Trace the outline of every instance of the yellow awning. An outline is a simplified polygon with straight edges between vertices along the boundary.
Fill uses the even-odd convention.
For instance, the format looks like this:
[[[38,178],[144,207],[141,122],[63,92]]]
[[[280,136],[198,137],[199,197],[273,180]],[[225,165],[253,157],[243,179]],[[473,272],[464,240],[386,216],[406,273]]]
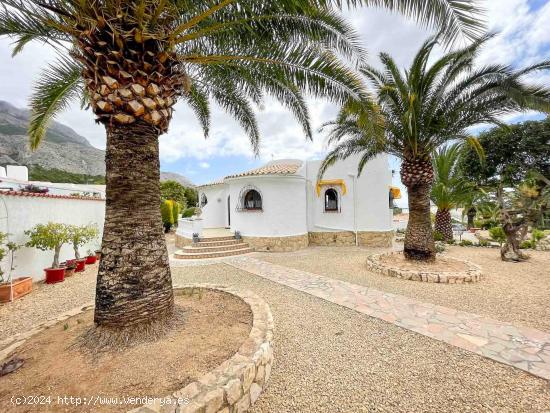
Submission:
[[[390,187],[390,191],[392,192],[393,198],[394,199],[401,199],[401,193],[400,188],[394,187]]]
[[[316,187],[317,196],[320,196],[322,186],[341,186],[342,190],[342,194],[345,195],[347,191],[346,184],[345,186],[345,181],[342,179],[336,179],[332,180],[322,180],[317,182]]]

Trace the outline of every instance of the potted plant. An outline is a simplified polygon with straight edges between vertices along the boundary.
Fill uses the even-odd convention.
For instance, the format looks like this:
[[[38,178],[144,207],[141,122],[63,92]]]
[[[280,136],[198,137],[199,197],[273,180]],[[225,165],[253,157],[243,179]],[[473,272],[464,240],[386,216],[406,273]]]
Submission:
[[[97,260],[95,253],[91,250],[88,250],[87,253],[86,260],[86,264],[89,265],[95,264]]]
[[[14,268],[14,254],[17,249],[19,249],[19,245],[12,242],[5,242],[8,238],[8,234],[0,232],[0,263],[7,254],[9,257],[9,268],[7,277],[4,277],[5,273],[0,266],[0,303],[10,302],[27,294],[32,291],[32,277],[19,277],[13,280],[11,274]]]
[[[65,268],[65,277],[69,277],[73,275],[74,275],[77,265],[75,260],[70,260],[61,265]]]
[[[79,247],[97,238],[98,232],[97,226],[93,225],[78,226],[76,225],[71,225],[68,227],[69,231],[69,239],[73,246],[75,256],[76,266],[76,272],[84,271],[85,267],[85,264],[90,263],[89,257],[83,258],[80,257]],[[94,258],[94,264],[95,262],[95,256]]]
[[[43,251],[51,250],[55,251],[51,268],[44,269],[46,276],[46,284],[61,282],[64,280],[65,268],[59,265],[59,258],[61,247],[70,241],[68,228],[65,224],[49,222],[48,224],[37,224],[30,230],[25,231],[25,234],[29,236],[30,240],[26,244],[26,246],[36,248]]]

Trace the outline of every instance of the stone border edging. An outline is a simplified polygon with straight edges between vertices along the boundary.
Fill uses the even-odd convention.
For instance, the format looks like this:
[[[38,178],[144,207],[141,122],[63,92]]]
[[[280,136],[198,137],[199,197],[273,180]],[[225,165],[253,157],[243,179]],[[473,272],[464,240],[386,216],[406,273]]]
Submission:
[[[244,341],[235,355],[196,381],[169,395],[175,401],[171,405],[164,402],[162,406],[160,401],[130,410],[128,413],[165,413],[169,412],[188,413],[239,413],[247,411],[256,401],[269,380],[273,359],[273,335],[274,325],[271,311],[267,303],[252,291],[231,287],[202,283],[186,285],[174,285],[175,290],[198,288],[222,291],[238,297],[247,303],[252,311],[253,321],[249,337]],[[29,338],[53,325],[93,308],[93,303],[89,302],[36,326],[26,332],[18,334],[0,342],[0,362]],[[176,399],[184,399],[187,403],[180,405],[176,404]]]
[[[401,251],[387,253],[370,255],[367,259],[366,264],[368,269],[374,272],[384,275],[407,280],[419,281],[433,283],[471,283],[480,281],[482,278],[481,268],[472,262],[451,257],[445,257],[446,259],[460,262],[465,264],[467,268],[465,271],[455,272],[439,272],[433,271],[405,269],[380,262],[379,258],[383,256],[402,254]]]

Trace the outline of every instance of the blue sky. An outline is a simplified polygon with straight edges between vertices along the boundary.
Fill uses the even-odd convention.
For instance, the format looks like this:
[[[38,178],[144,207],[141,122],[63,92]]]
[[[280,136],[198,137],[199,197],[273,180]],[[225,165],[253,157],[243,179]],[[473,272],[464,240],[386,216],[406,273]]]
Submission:
[[[160,139],[162,169],[183,174],[196,183],[205,183],[232,173],[252,168],[272,159],[290,158],[305,159],[320,159],[326,152],[325,137],[317,132],[312,142],[306,141],[300,127],[288,112],[275,102],[267,99],[262,107],[257,110],[259,123],[263,138],[259,158],[254,157],[247,138],[235,122],[218,108],[213,109],[211,136],[205,140],[198,124],[188,109],[181,103],[176,106],[176,111],[169,132]],[[511,64],[519,66],[550,58],[550,0],[488,0],[480,2],[487,10],[488,29],[501,33],[488,46],[480,57],[480,63],[495,62]],[[380,51],[389,52],[402,67],[408,65],[420,45],[431,33],[403,17],[382,10],[361,9],[347,15],[362,37],[372,63],[377,65],[377,56]],[[26,106],[31,91],[32,83],[46,63],[54,59],[54,53],[41,45],[31,44],[15,59],[10,59],[10,41],[0,38],[0,99],[9,101],[20,107]],[[59,116],[58,120],[70,126],[100,149],[105,147],[105,134],[103,128],[95,124],[91,113],[83,111],[76,104]],[[309,100],[313,126],[316,130],[322,123],[333,118],[337,111],[336,107],[329,102]],[[505,121],[512,122],[542,117],[536,114],[506,116]],[[550,85],[550,74],[538,74],[533,80]],[[400,164],[394,159],[389,167],[398,170]],[[394,183],[399,184],[398,172]]]

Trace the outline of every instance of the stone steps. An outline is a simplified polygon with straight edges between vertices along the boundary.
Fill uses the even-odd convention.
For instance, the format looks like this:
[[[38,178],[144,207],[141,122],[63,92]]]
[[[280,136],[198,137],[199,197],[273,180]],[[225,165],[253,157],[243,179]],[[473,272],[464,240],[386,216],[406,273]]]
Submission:
[[[199,238],[200,242],[204,242],[221,241],[227,241],[236,240],[234,236],[230,235],[232,236],[223,236],[215,237]]]
[[[195,259],[218,258],[239,255],[248,253],[253,252],[253,249],[247,246],[243,248],[238,245],[237,248],[229,250],[208,252],[193,252],[194,248],[192,249],[186,249],[180,250],[175,252],[174,257],[177,259]],[[246,244],[240,244],[243,245],[248,245]]]
[[[214,252],[229,251],[237,249],[241,249],[249,246],[250,245],[239,240],[234,241],[241,241],[235,243],[220,245],[203,245],[207,243],[199,243],[190,245],[183,248],[182,247],[182,251],[186,253],[205,253]]]
[[[242,240],[233,238],[229,240],[215,241],[210,241],[211,238],[203,238],[204,241],[199,241],[199,242],[195,244],[191,244],[191,246],[204,247],[217,246],[236,245],[242,243]]]

